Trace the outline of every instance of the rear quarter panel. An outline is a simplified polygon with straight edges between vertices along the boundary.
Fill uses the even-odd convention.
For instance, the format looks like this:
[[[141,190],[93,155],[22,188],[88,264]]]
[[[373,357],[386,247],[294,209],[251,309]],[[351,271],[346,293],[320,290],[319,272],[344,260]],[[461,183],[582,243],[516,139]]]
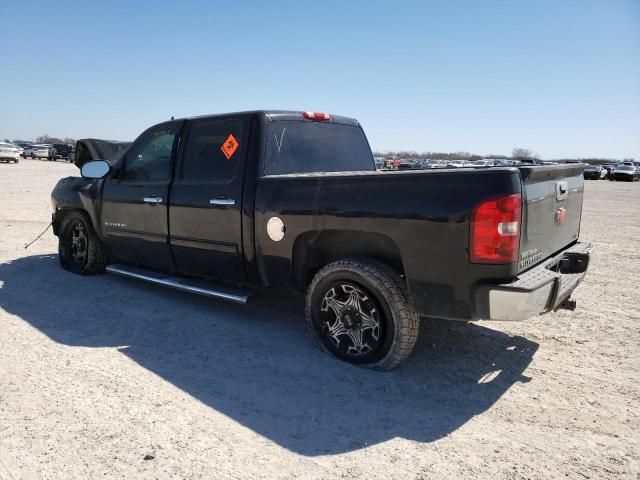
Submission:
[[[470,265],[468,256],[469,224],[472,209],[481,200],[501,195],[520,192],[520,177],[516,168],[482,170],[463,169],[432,171],[376,172],[288,175],[259,178],[256,199],[255,236],[258,263],[264,284],[279,287],[288,287],[293,285],[292,253],[296,239],[307,232],[337,231],[366,232],[388,237],[400,252],[404,271],[417,312],[428,316],[468,320],[473,318],[471,297],[473,286],[480,280],[505,280],[515,276],[516,265]],[[284,238],[278,242],[271,240],[266,231],[266,223],[274,215],[283,220],[286,230]]]

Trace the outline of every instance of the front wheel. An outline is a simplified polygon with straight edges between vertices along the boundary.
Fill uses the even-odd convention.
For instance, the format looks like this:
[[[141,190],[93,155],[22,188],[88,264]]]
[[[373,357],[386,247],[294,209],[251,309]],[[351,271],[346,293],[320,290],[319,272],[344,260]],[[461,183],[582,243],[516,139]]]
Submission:
[[[77,211],[66,215],[61,224],[59,238],[59,258],[61,266],[65,269],[77,274],[86,275],[101,273],[106,267],[108,258],[105,249],[96,234],[89,219],[84,213]]]
[[[341,360],[378,370],[390,370],[400,365],[410,354],[415,346],[419,329],[419,318],[413,308],[405,281],[390,266],[376,260],[356,257],[342,259],[326,266],[317,273],[308,290],[306,301],[306,318],[309,329],[324,350]]]

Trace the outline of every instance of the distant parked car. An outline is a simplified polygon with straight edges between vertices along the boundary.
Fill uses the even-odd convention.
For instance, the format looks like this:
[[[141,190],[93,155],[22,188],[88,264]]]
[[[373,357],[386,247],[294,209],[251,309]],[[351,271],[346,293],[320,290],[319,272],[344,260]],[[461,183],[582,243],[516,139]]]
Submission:
[[[630,161],[625,161],[620,164],[620,165],[629,166],[633,166],[636,171],[640,174],[640,162]]]
[[[15,145],[8,143],[0,142],[0,161],[9,163],[10,162],[18,163],[20,159],[20,154],[18,149]]]
[[[56,143],[52,145],[53,151],[51,156],[48,160],[55,160],[59,158],[61,159],[68,160],[71,152],[73,148],[72,145]]]
[[[400,164],[401,164],[407,161],[407,160],[396,157],[395,157],[388,161],[389,168],[392,169],[398,169]]]
[[[429,169],[440,168],[447,166],[442,164],[437,160],[424,159],[426,160],[421,160],[421,168],[425,169]]]
[[[23,158],[32,157],[32,153],[34,145],[32,144],[23,145],[24,150],[23,157]]]
[[[586,164],[583,173],[584,179],[598,180],[606,178],[608,173],[606,169],[599,165],[594,165]]]
[[[615,167],[614,171],[610,175],[610,180],[632,181],[640,180],[640,174],[634,165],[629,165],[623,164]]]
[[[613,164],[605,164],[601,166],[607,171],[607,177],[609,177],[612,172],[615,168],[615,165]]]
[[[461,168],[467,166],[467,164],[470,162],[463,160],[452,160],[447,163],[447,166],[457,168]]]
[[[495,165],[494,161],[492,160],[474,160],[476,161],[472,161],[468,162],[468,166],[477,167],[490,167]]]
[[[71,151],[69,152],[68,159],[67,157],[68,162],[73,163],[75,160],[75,146],[71,146]]]
[[[38,145],[33,145],[31,152],[31,157],[35,159],[45,158],[50,160],[54,153],[52,145],[46,144],[42,144]]]
[[[23,157],[24,155],[24,148],[18,144],[11,144],[17,149],[20,156]]]
[[[422,168],[422,164],[420,161],[416,160],[406,160],[396,164],[396,168],[399,170],[409,170],[418,169]]]
[[[518,160],[506,159],[502,158],[499,158],[495,159],[485,159],[481,161],[484,161],[491,162],[493,166],[514,166],[519,165],[522,163]]]

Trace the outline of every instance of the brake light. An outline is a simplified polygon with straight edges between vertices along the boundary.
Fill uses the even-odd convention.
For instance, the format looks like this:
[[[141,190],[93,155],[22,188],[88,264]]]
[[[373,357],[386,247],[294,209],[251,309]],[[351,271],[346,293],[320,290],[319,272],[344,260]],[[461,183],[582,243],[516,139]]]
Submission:
[[[470,229],[470,261],[474,263],[495,264],[508,264],[518,261],[519,251],[522,203],[520,194],[513,194],[484,201],[474,207],[472,215]]]
[[[331,116],[329,114],[318,112],[303,112],[302,115],[305,119],[309,119],[319,121],[327,121],[331,120]]]

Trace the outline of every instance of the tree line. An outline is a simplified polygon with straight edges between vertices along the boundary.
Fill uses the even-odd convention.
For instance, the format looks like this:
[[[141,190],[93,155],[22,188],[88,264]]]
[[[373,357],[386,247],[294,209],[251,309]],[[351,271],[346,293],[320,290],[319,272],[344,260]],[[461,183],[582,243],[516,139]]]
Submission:
[[[36,137],[35,141],[16,139],[12,140],[6,139],[3,141],[16,144],[20,143],[49,144],[60,143],[74,145],[75,147],[76,140],[72,138],[68,137],[61,138],[52,136],[45,134],[40,136]]]
[[[391,156],[406,159],[427,159],[451,161],[452,160],[467,160],[471,161],[489,159],[528,160],[541,160],[540,156],[532,150],[527,148],[518,147],[513,149],[510,156],[499,154],[493,154],[483,155],[467,152],[455,152],[451,153],[435,152],[398,151],[390,152],[374,152],[374,156],[387,157]],[[623,160],[610,158],[579,158],[565,158],[551,159],[549,160],[565,163],[581,163],[598,164],[617,163],[621,161],[634,161],[634,158],[624,158]]]

